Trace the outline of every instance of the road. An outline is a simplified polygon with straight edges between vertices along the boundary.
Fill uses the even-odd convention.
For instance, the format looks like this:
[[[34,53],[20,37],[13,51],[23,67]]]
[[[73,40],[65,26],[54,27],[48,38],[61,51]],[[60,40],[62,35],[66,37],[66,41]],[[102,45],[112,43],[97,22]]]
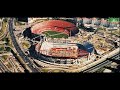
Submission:
[[[107,60],[105,61],[100,63],[90,68],[83,71],[83,73],[87,73],[90,72],[90,73],[94,72],[103,67],[107,65],[112,63],[112,61]]]
[[[38,69],[34,67],[34,63],[31,61],[29,59],[23,52],[19,46],[19,44],[18,44],[15,36],[13,30],[14,32],[13,25],[13,21],[11,18],[8,23],[9,23],[9,31],[13,44],[16,49],[16,51],[17,51],[19,55],[22,59],[26,68],[29,72],[39,72],[39,70]]]
[[[116,55],[112,57],[109,59],[109,58],[105,61],[98,64],[88,69],[83,71],[83,73],[90,72],[94,72],[103,67],[110,64],[115,61],[116,63],[116,60],[120,60],[120,55],[119,57],[120,54],[116,54]],[[111,59],[113,60],[110,60]]]
[[[120,53],[118,53],[118,54],[112,57],[113,58],[108,58],[108,60],[114,62],[118,64],[120,64]]]
[[[118,60],[120,61],[120,53],[116,55],[111,58],[111,59]]]

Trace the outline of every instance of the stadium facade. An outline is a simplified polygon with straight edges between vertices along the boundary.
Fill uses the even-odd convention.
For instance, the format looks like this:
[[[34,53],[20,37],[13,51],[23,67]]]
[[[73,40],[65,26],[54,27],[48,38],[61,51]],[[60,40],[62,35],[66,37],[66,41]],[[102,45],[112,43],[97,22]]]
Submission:
[[[37,44],[35,50],[36,48],[36,51],[40,54],[53,57],[64,58],[76,58],[84,56],[88,56],[90,52],[91,53],[92,53],[94,48],[91,44],[87,43],[86,43],[82,45],[83,44],[71,43],[58,43],[48,42],[44,41],[46,42],[41,43],[43,44],[39,43]]]

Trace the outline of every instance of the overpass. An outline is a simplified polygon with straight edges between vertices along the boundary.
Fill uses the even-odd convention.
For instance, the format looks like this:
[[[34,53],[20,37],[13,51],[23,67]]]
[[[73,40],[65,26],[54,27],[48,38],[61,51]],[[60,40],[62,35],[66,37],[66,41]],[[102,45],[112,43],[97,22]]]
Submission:
[[[87,69],[81,72],[84,72],[82,73],[90,72],[94,72],[101,68],[105,67],[103,66],[109,65],[113,62],[119,62],[120,64],[120,55],[118,50],[118,53],[111,57],[107,58],[106,59],[106,60],[94,66]]]

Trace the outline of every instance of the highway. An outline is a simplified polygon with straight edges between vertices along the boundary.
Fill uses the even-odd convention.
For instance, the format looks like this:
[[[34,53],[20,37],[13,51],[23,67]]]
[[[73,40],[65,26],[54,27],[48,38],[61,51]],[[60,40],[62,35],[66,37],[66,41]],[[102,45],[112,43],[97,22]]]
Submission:
[[[117,54],[114,56],[109,59],[109,58],[103,62],[100,63],[94,66],[83,71],[83,73],[92,72],[94,72],[103,67],[110,64],[115,61],[117,60],[115,59],[120,60],[120,55],[119,57],[120,54]],[[113,60],[110,60],[111,59]]]
[[[116,55],[111,58],[111,59],[118,60],[120,61],[120,53]]]
[[[120,64],[120,53],[116,55],[111,58],[108,58],[108,60],[114,62],[118,64]]]
[[[14,30],[13,27],[13,21],[11,18],[8,23],[9,23],[9,31],[13,44],[16,49],[16,50],[21,58],[22,58],[23,62],[25,66],[25,69],[29,72],[39,72],[39,70],[38,69],[34,67],[34,63],[31,61],[29,59],[23,52],[19,46],[19,44],[18,44],[15,36],[13,30]]]
[[[83,71],[83,73],[89,73],[90,71],[90,73],[94,72],[103,67],[112,63],[112,61],[107,60],[105,61],[104,61],[90,68]]]

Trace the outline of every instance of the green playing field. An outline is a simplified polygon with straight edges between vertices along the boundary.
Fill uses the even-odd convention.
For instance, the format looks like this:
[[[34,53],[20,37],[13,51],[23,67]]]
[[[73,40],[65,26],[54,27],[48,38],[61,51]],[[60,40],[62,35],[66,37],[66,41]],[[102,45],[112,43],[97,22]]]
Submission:
[[[54,31],[46,31],[42,33],[44,34],[48,37],[55,38],[68,38],[68,35],[66,34]]]

